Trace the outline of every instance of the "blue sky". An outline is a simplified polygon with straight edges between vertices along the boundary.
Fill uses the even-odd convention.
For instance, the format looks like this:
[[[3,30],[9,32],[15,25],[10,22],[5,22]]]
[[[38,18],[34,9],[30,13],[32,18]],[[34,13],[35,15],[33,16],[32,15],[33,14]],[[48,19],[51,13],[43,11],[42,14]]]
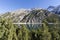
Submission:
[[[0,0],[0,13],[5,13],[3,12],[11,11],[23,8],[29,9],[27,8],[46,8],[51,5],[55,6],[60,5],[60,0]]]

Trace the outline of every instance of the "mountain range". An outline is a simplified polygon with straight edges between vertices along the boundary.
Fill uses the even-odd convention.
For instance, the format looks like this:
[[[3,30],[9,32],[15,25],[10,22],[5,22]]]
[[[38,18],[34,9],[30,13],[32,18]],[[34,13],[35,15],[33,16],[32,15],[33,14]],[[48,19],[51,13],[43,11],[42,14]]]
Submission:
[[[52,17],[54,19],[55,18],[60,20],[59,16],[60,18],[59,14],[60,16],[60,5],[56,7],[52,6],[50,6],[46,9],[38,8],[26,9],[20,9],[15,11],[9,12],[7,12],[1,15],[1,17],[7,18],[11,18],[14,23],[21,23],[19,22],[26,23],[42,23],[42,19],[43,20],[47,18],[49,19],[49,17],[52,21]]]

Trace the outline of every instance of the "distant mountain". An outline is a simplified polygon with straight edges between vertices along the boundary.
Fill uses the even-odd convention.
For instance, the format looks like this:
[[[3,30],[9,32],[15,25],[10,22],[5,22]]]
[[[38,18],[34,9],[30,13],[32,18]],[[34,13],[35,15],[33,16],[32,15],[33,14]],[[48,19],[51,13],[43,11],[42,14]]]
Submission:
[[[60,14],[60,5],[56,6],[57,7],[53,6],[49,6],[47,9],[52,12],[56,14]]]
[[[52,13],[48,11],[43,9],[32,9],[28,15],[24,16],[24,17],[21,21],[21,22],[32,23],[41,23],[44,18],[48,17],[48,16]]]
[[[13,22],[17,22],[16,23],[23,19],[25,15],[27,15],[30,11],[30,9],[19,9],[21,10],[17,10],[10,12],[5,13],[1,15],[2,17],[7,18],[11,18]]]
[[[11,18],[13,22],[18,23],[22,22],[29,23],[41,23],[43,19],[51,15],[52,13],[47,10],[39,8],[34,8],[32,9],[22,9],[10,12],[8,12],[4,14],[1,15],[2,17],[7,18]]]

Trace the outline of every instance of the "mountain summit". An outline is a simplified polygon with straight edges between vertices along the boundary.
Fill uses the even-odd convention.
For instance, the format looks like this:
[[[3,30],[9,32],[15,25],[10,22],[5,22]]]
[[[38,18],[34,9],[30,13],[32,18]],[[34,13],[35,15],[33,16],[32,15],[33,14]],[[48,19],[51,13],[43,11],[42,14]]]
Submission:
[[[49,6],[47,9],[52,12],[56,14],[60,14],[60,5],[56,6],[57,7],[53,6]]]
[[[18,23],[22,22],[25,23],[41,23],[43,19],[44,19],[49,16],[53,14],[47,10],[39,8],[34,8],[30,9],[22,9],[11,12],[8,12],[0,16],[7,18],[11,18],[14,23]]]

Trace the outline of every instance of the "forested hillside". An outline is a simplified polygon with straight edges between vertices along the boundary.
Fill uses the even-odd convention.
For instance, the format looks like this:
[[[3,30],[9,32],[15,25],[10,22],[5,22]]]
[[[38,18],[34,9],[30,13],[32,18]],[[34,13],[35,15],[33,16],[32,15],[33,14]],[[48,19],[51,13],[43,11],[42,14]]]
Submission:
[[[47,10],[47,9],[39,9],[39,8],[38,9],[37,8],[34,8],[34,9],[29,9],[28,11],[27,9],[21,9],[21,10],[13,11],[13,12],[7,12],[7,13],[3,14],[0,15],[0,40],[60,40],[60,11],[59,11],[59,7],[57,7],[56,8],[52,6],[50,6],[48,9],[50,8],[54,8],[52,10]],[[14,23],[26,23],[26,24],[14,24]],[[54,10],[55,9],[55,10]],[[57,9],[57,10],[56,9]],[[55,11],[56,10],[56,11]],[[29,24],[30,23],[30,24]]]
[[[6,19],[6,18],[0,18],[0,40],[60,40],[60,24],[57,24],[57,23],[59,23],[58,16],[54,15],[55,18],[53,18],[52,14],[50,17],[46,18],[42,21],[43,22],[43,24],[39,24],[43,26],[38,26],[38,28],[35,29],[33,28],[31,30],[27,28],[27,26],[26,26],[27,24],[24,25],[24,24],[21,24],[19,28],[18,26],[12,23],[12,20],[11,19]],[[48,24],[48,22],[53,22],[56,23],[56,24]],[[56,19],[55,18],[56,18]]]

